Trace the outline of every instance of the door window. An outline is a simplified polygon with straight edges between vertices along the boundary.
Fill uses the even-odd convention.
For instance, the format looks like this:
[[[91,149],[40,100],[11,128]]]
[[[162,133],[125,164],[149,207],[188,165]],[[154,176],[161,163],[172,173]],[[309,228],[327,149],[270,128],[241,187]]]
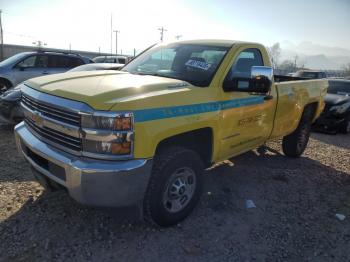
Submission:
[[[251,70],[252,66],[263,66],[263,60],[261,54],[259,50],[254,48],[250,48],[252,49],[247,49],[241,52],[236,59],[227,75],[225,79],[225,81],[232,81],[234,77],[239,79],[238,84],[238,88],[248,88],[249,84],[249,80],[251,76]]]
[[[72,68],[83,64],[83,63],[80,58],[70,57],[66,56],[52,55],[49,60],[49,67],[52,68]]]
[[[44,55],[38,55],[37,57],[36,55],[35,67],[40,68],[46,68],[48,65],[48,56]]]
[[[126,63],[126,59],[124,58],[118,58],[118,62],[122,64],[125,64]]]
[[[18,65],[16,66],[21,67],[34,67],[35,65],[36,56],[31,56],[18,63]]]
[[[17,66],[19,67],[34,68],[46,68],[48,65],[48,57],[45,55],[34,55],[25,59],[19,63],[18,64]]]

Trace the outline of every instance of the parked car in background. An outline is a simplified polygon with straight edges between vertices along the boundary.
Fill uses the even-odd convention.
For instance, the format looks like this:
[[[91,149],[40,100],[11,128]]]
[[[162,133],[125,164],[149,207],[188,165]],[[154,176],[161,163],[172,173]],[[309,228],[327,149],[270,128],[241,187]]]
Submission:
[[[77,54],[46,51],[38,51],[34,52],[25,52],[19,53],[5,60],[0,63],[0,94],[22,82],[28,79],[33,78],[38,76],[64,72],[70,69],[83,64],[92,63],[91,59],[81,56]]]
[[[350,80],[342,80],[338,79],[336,80],[329,80],[329,86],[325,100],[326,105],[324,110],[320,116],[316,121],[313,129],[330,133],[335,133],[339,132],[347,134],[350,133]]]
[[[107,63],[94,63],[90,64],[87,64],[79,66],[69,70],[69,72],[87,71],[102,70],[117,70],[121,69],[124,65],[125,64]]]
[[[19,123],[19,122],[23,120],[23,112],[20,106],[21,93],[20,86],[16,86],[15,88],[12,88],[0,95],[0,123],[13,124]]]
[[[18,123],[23,120],[23,112],[20,106],[21,92],[20,87],[14,87],[16,88],[11,88],[5,92],[0,96],[0,122],[10,124],[14,124]],[[124,64],[104,63],[92,63],[90,64],[85,64],[74,68],[68,71],[70,72],[91,71],[98,70],[118,70],[124,66]]]
[[[125,56],[100,56],[93,58],[93,60],[96,63],[109,63],[126,64],[128,62],[128,58]]]
[[[310,79],[320,79],[325,78],[327,77],[325,72],[324,71],[308,70],[300,70],[293,74],[293,77],[307,78]]]

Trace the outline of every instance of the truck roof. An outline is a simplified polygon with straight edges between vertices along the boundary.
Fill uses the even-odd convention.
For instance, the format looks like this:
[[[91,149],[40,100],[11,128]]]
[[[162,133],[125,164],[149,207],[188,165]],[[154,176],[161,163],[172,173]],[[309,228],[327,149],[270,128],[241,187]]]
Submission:
[[[211,45],[215,46],[219,46],[230,47],[235,44],[243,44],[241,43],[248,44],[253,44],[260,45],[262,44],[252,42],[240,41],[234,40],[216,39],[202,39],[198,40],[187,40],[177,41],[176,43],[195,44]]]

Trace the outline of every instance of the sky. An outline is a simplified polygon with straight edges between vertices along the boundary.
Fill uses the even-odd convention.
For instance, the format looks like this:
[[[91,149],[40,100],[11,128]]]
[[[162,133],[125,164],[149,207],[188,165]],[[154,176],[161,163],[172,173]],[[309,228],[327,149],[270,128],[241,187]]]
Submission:
[[[259,42],[269,46],[277,42],[288,41],[296,44],[306,41],[321,45],[350,49],[350,36],[349,32],[350,18],[350,0],[297,0],[293,1],[283,0],[240,0],[101,0],[97,1],[83,0],[0,0],[0,5],[4,34],[4,43],[31,45],[35,41],[40,40],[47,44],[47,47],[68,49],[92,51],[111,52],[115,53],[115,33],[112,34],[112,46],[111,42],[111,15],[112,19],[112,29],[121,31],[118,35],[118,53],[132,54],[135,47],[137,53],[160,40],[160,32],[158,28],[163,27],[167,29],[164,33],[164,41],[174,41],[177,35],[181,35],[180,39],[217,38]]]

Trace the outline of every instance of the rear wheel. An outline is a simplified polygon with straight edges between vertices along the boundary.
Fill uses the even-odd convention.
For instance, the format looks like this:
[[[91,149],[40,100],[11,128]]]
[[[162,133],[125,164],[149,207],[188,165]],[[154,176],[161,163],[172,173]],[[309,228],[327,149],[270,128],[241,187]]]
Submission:
[[[202,188],[202,175],[204,168],[202,161],[197,153],[189,149],[178,147],[174,147],[164,151],[155,157],[154,164],[151,177],[144,201],[144,211],[145,217],[148,221],[161,226],[170,226],[178,223],[187,217],[196,205],[200,196]]]
[[[304,151],[308,143],[310,135],[311,125],[311,121],[310,110],[309,110],[304,111],[304,112],[297,128],[294,132],[284,137],[283,136],[282,147],[283,151],[286,156],[293,157],[299,157]]]
[[[350,132],[350,116],[346,117],[346,118],[340,127],[340,132],[345,134],[349,134]]]

